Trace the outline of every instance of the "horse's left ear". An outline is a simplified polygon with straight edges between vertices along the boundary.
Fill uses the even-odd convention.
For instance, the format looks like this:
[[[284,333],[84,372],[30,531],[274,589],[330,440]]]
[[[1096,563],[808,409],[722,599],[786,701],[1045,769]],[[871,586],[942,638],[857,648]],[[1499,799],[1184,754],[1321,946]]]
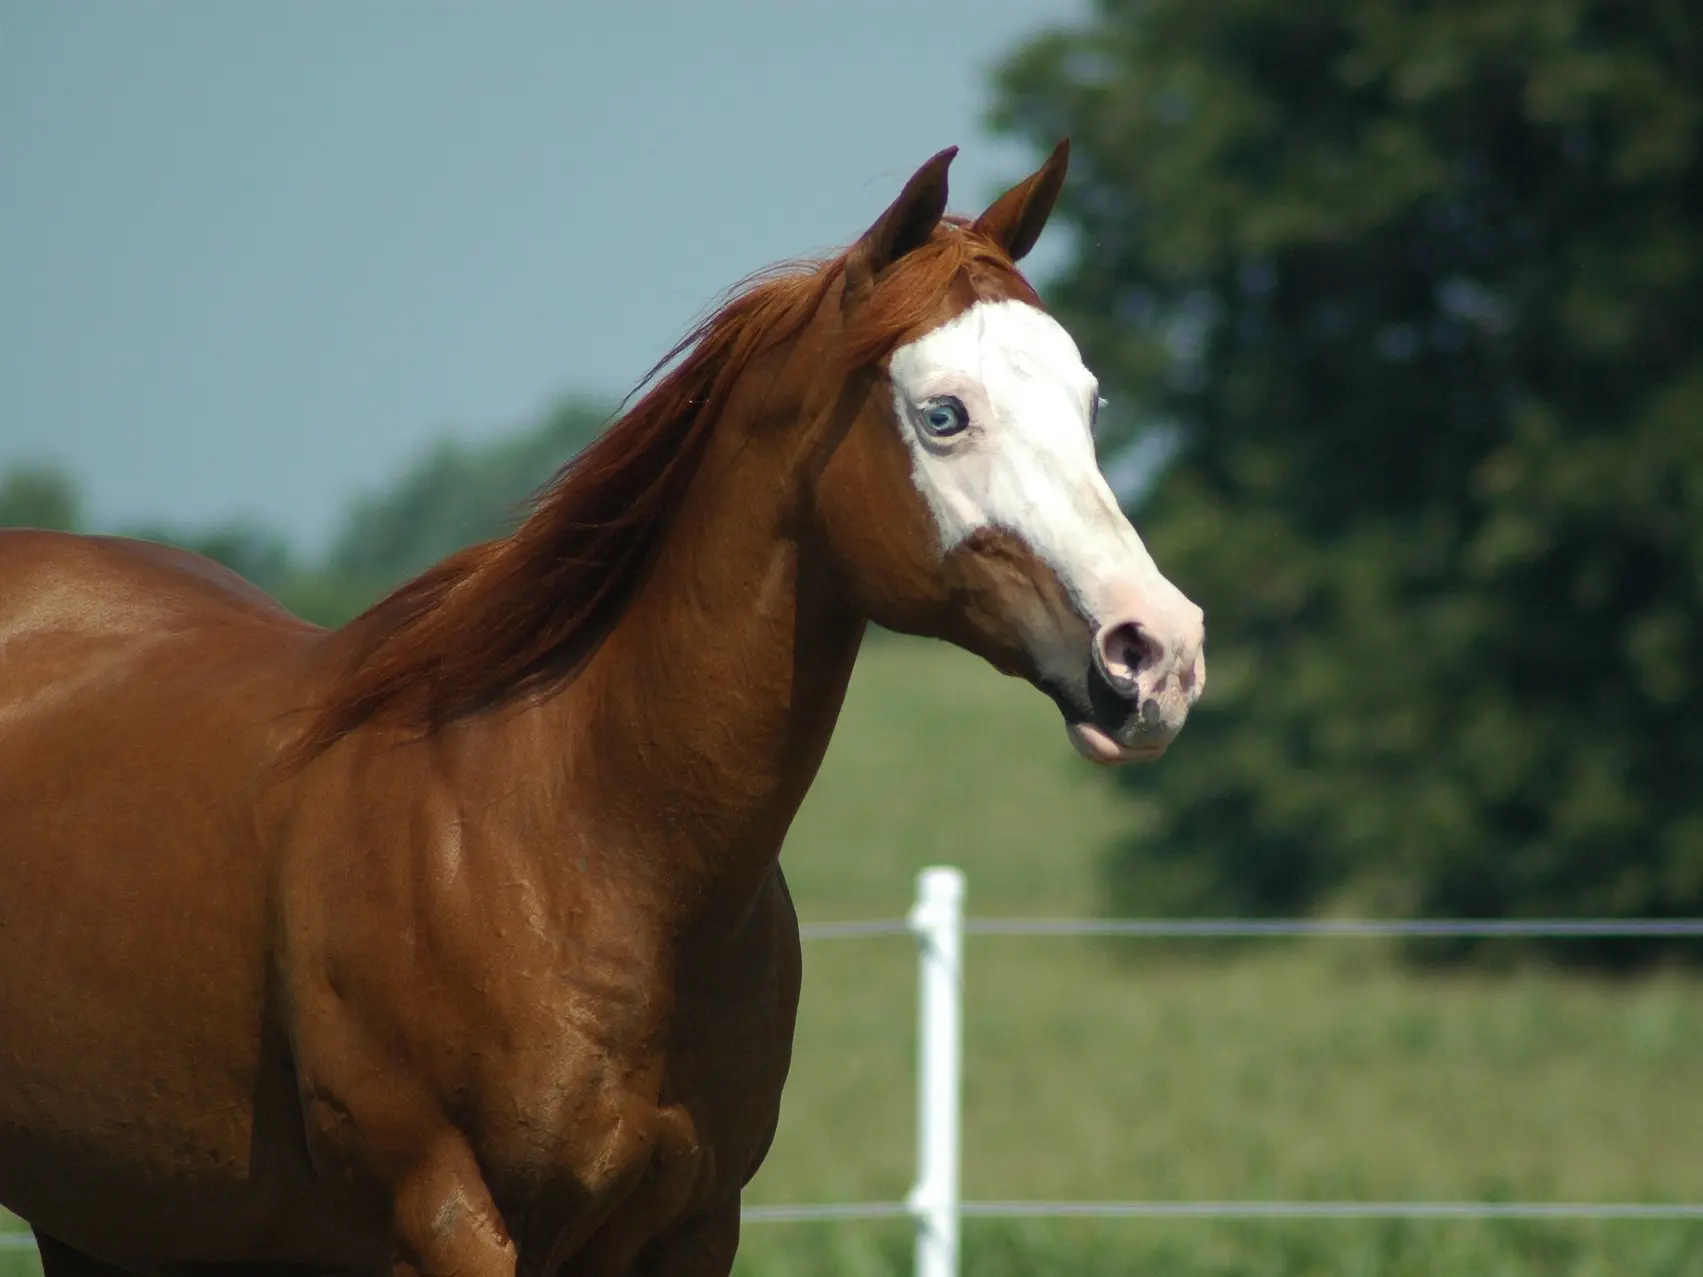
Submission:
[[[1036,172],[995,201],[974,223],[974,231],[987,237],[1003,248],[1012,261],[1020,260],[1031,250],[1038,239],[1063,185],[1068,167],[1069,138],[1062,139],[1048,158]]]

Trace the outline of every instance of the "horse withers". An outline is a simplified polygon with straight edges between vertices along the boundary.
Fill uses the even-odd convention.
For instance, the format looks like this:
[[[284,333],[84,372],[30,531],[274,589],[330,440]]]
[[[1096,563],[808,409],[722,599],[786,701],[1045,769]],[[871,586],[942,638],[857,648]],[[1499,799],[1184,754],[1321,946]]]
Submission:
[[[727,1273],[737,1242],[740,1193],[769,1148],[789,1059],[799,981],[798,927],[777,861],[785,833],[822,760],[867,623],[949,640],[1030,681],[1057,702],[1077,749],[1103,764],[1156,756],[1173,739],[1204,684],[1202,613],[1159,573],[1098,471],[1091,434],[1098,386],[1014,264],[1034,245],[1065,176],[1066,147],[974,220],[944,216],[950,150],[925,163],[871,228],[840,257],[765,275],[734,295],[659,365],[646,395],[554,479],[513,534],[451,556],[335,632],[301,623],[240,579],[194,556],[144,543],[23,531],[0,532],[0,1200],[34,1226],[48,1277],[244,1272],[261,1267],[445,1277]]]

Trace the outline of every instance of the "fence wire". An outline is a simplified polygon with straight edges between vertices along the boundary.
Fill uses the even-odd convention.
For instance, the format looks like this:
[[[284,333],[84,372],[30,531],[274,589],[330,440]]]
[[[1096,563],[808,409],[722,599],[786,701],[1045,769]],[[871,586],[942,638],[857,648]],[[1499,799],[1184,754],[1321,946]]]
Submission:
[[[966,934],[1044,937],[1214,938],[1233,939],[1330,937],[1351,938],[1588,938],[1592,939],[1703,938],[1703,918],[1645,919],[1584,918],[1380,920],[1376,919],[1222,918],[1192,919],[1158,918],[1072,919],[1024,918],[972,918],[965,921]],[[911,929],[904,920],[886,919],[801,924],[800,939],[814,941],[903,935]]]
[[[1221,1219],[1338,1219],[1583,1220],[1703,1220],[1703,1204],[1679,1203],[1453,1202],[1265,1201],[1218,1201],[1074,1202],[1013,1201],[962,1202],[961,1213],[967,1217],[998,1218],[1198,1218]]]
[[[1548,918],[1520,919],[1121,918],[1103,919],[1012,918],[966,918],[963,926],[967,935],[1029,937],[1114,937],[1168,939],[1357,938],[1598,939],[1703,938],[1703,918]],[[1703,1221],[1703,1203],[1247,1201],[1219,1201],[970,1201],[959,1204],[963,1218],[1066,1219],[1165,1219],[1458,1220]],[[909,1213],[905,1202],[746,1207],[742,1218],[749,1223],[822,1222],[906,1217]],[[886,937],[910,932],[910,923],[895,918],[802,924],[801,939],[811,941]]]
[[[1377,1202],[1339,1201],[1061,1201],[995,1200],[961,1202],[959,1211],[964,1218],[1092,1219],[1163,1219],[1460,1220],[1703,1221],[1703,1204],[1673,1203],[1403,1201]],[[906,1217],[911,1213],[905,1202],[878,1202],[853,1204],[749,1206],[741,1214],[744,1223],[826,1222]]]

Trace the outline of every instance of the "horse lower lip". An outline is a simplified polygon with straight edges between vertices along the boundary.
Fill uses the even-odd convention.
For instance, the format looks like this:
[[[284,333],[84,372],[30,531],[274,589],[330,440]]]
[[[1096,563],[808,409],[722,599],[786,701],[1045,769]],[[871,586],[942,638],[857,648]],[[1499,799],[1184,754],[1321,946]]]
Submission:
[[[1068,725],[1069,736],[1078,753],[1088,760],[1101,765],[1114,765],[1128,762],[1149,761],[1164,754],[1167,743],[1125,746],[1106,730],[1090,722],[1075,722]]]
[[[1067,727],[1072,744],[1080,755],[1089,761],[1103,765],[1107,765],[1117,762],[1121,752],[1112,738],[1100,729],[1088,723],[1072,723]]]

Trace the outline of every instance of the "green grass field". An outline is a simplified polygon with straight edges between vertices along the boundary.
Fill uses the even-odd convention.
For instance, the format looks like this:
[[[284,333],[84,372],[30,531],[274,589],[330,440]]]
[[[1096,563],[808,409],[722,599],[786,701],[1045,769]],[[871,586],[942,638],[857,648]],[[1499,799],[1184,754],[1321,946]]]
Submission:
[[[1607,982],[1531,969],[1507,975],[1412,975],[1364,939],[1191,952],[1099,942],[972,937],[967,955],[965,1195],[980,1198],[1225,1198],[1703,1201],[1703,983],[1670,975]],[[1092,914],[1097,857],[1141,813],[1071,752],[1050,703],[954,650],[881,636],[867,646],[832,752],[789,842],[786,865],[804,919],[899,916],[909,905],[915,872],[927,863],[954,862],[969,872],[971,912],[991,915]],[[1703,1275],[1703,1226],[1666,1223],[1108,1222],[1035,1225],[973,1220],[965,1225],[965,1272],[976,1277],[1058,1274],[1248,1277]],[[796,1059],[775,1151],[748,1196],[757,1203],[900,1198],[908,1189],[913,1145],[914,954],[899,939],[810,944]],[[909,1271],[909,1236],[904,1224],[750,1225],[739,1262],[743,1277],[856,1277]]]
[[[1347,940],[1202,953],[1123,942],[972,937],[966,959],[965,1194],[977,1198],[1703,1200],[1703,985],[1671,975],[1614,983],[1533,970],[1497,976],[1406,974],[1373,941]],[[804,919],[894,916],[908,908],[915,872],[927,863],[952,862],[967,870],[972,914],[1091,915],[1099,854],[1141,813],[1071,751],[1049,702],[946,647],[882,638],[867,648],[824,772],[796,825],[784,860]],[[1703,1274],[1703,1227],[1658,1223],[1105,1222],[1055,1225],[965,1224],[966,1271],[977,1276],[1036,1274]],[[908,1190],[913,1146],[914,956],[906,940],[818,942],[809,946],[796,1060],[775,1152],[749,1194],[753,1203],[896,1198]],[[743,1273],[856,1275],[909,1271],[905,1226],[753,1224],[742,1248]]]

